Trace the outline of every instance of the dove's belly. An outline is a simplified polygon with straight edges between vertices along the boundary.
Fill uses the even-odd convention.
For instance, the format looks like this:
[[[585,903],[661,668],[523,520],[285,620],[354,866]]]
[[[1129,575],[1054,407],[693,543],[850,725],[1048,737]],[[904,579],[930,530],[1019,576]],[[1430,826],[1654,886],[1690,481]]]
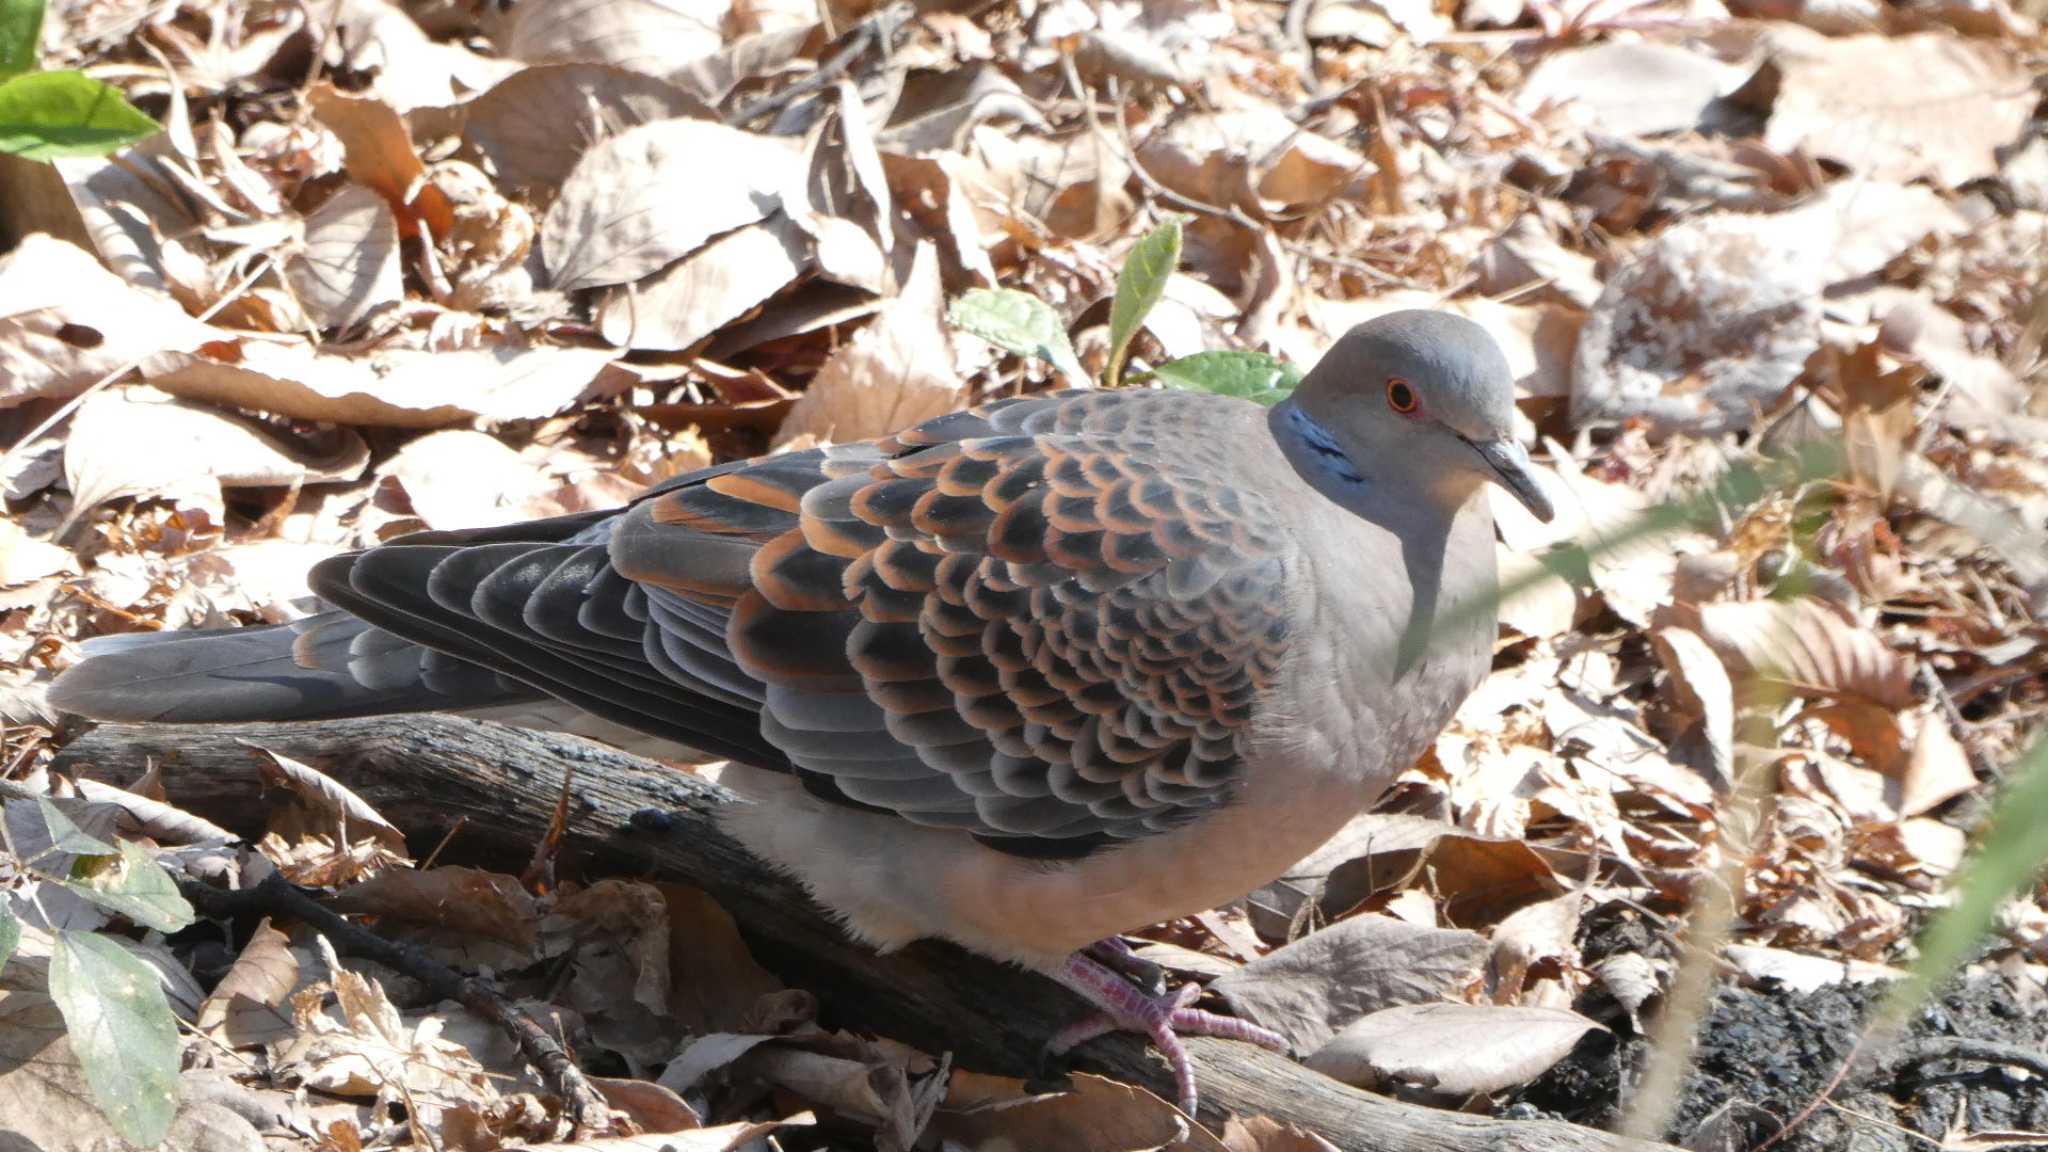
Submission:
[[[727,826],[753,851],[796,875],[857,937],[885,951],[924,937],[943,937],[986,955],[1043,969],[1056,968],[1069,953],[1107,936],[1216,907],[1272,880],[1325,841],[1370,799],[1352,781],[1321,773],[1251,772],[1236,802],[1186,826],[1071,861],[1036,861],[986,848],[957,831],[922,828],[895,818],[822,802],[782,778],[757,774],[741,787],[749,793],[776,792],[768,803],[741,808],[726,817]]]

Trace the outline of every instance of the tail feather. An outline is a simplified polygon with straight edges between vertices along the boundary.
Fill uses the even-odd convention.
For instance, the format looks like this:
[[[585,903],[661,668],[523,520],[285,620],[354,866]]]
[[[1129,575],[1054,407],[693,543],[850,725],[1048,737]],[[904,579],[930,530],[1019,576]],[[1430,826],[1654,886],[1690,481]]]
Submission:
[[[487,669],[404,640],[339,610],[282,625],[201,632],[123,634],[86,641],[84,660],[56,678],[48,698],[59,711],[102,721],[185,723],[327,719],[397,712],[470,710],[540,700],[540,692]]]

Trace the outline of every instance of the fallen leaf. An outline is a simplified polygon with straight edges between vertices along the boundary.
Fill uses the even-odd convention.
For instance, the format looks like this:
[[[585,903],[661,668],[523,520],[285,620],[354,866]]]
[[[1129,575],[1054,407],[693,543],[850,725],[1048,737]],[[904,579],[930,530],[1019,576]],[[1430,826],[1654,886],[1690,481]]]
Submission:
[[[1367,180],[1376,169],[1362,154],[1293,123],[1276,105],[1262,104],[1227,111],[1185,115],[1145,141],[1138,158],[1159,182],[1181,194],[1208,204],[1235,206],[1260,214],[1322,203]]]
[[[727,0],[558,0],[543,6],[512,8],[509,19],[493,38],[503,56],[530,64],[595,63],[666,78],[724,47],[722,22],[732,6]]]
[[[323,80],[308,91],[307,100],[317,118],[343,142],[345,169],[354,180],[380,194],[398,215],[401,233],[412,236],[422,224],[435,236],[446,236],[453,223],[452,209],[439,189],[425,179],[426,167],[414,144],[410,130],[395,106],[373,95],[344,94]],[[381,0],[346,0],[350,3],[381,4]]]
[[[1736,91],[1755,72],[1755,64],[1743,68],[1676,44],[1643,40],[1605,42],[1551,53],[1531,70],[1515,100],[1520,108],[1533,112],[1547,105],[1561,105],[1586,128],[1622,136],[1642,136],[1697,128],[1716,102]]]
[[[670,1133],[702,1129],[701,1117],[678,1094],[651,1081],[590,1076],[590,1082],[603,1096],[607,1105],[625,1114],[641,1133],[655,1134]]]
[[[1505,918],[1493,929],[1489,963],[1495,975],[1494,998],[1499,1003],[1518,1003],[1528,985],[1531,968],[1551,960],[1569,967],[1577,965],[1579,952],[1576,940],[1585,898],[1579,893],[1573,892],[1557,898],[1523,907]]]
[[[339,891],[328,902],[336,912],[369,915],[399,923],[433,928],[453,934],[480,936],[524,949],[532,947],[537,938],[539,910],[534,899],[521,888],[515,878],[468,867],[444,866],[425,871],[407,868],[391,868]]]
[[[496,438],[475,430],[446,429],[412,440],[381,466],[378,473],[401,484],[412,513],[436,531],[496,526],[528,518],[528,506],[551,488],[549,480],[530,462]]]
[[[638,350],[672,351],[692,348],[797,281],[814,264],[809,236],[779,211],[757,224],[732,231],[639,282],[612,290],[598,308],[598,328],[608,342]]]
[[[107,501],[127,496],[153,495],[201,480],[227,487],[291,486],[357,478],[369,461],[368,447],[353,431],[333,430],[320,450],[288,443],[271,428],[172,397],[152,387],[135,385],[107,389],[86,400],[73,419],[64,457],[65,482],[75,499],[71,514],[74,518]]]
[[[432,1020],[411,1028],[377,982],[342,967],[326,937],[316,939],[332,981],[333,998],[340,1020],[324,1011],[325,990],[314,985],[291,998],[296,1034],[272,1055],[272,1073],[283,1082],[339,1096],[404,1104],[415,1123],[438,1129],[443,1111],[470,1104],[486,1110],[499,1097],[486,1071],[461,1046],[440,1038]]]
[[[1674,701],[1680,713],[1697,722],[1711,759],[1711,767],[1722,783],[1734,781],[1734,689],[1727,670],[1706,641],[1696,633],[1676,626],[1654,629],[1650,635],[1654,651],[1667,674]]]
[[[479,55],[458,43],[443,43],[428,36],[407,11],[389,0],[338,0],[328,12],[333,24],[332,35],[320,40],[332,68],[370,76],[369,93],[399,112],[446,106],[484,89],[517,69],[516,62]]]
[[[170,296],[125,283],[78,246],[41,234],[26,236],[14,250],[0,256],[0,409],[40,397],[67,398],[100,377],[127,364],[167,352],[189,352],[225,334],[191,318]]]
[[[1073,1074],[1071,1090],[1037,1096],[1025,1090],[1024,1081],[955,1070],[947,1096],[926,1132],[933,1145],[956,1147],[972,1152],[1003,1152],[1014,1149],[1086,1149],[1090,1152],[1229,1152],[1225,1146],[1202,1127],[1189,1128],[1175,1107],[1144,1090],[1087,1074]]]
[[[1819,956],[1772,947],[1737,944],[1725,946],[1724,957],[1751,983],[1774,981],[1795,992],[1810,992],[1843,984],[1860,985],[1905,977],[1907,973],[1903,970],[1851,958]]]
[[[1227,1120],[1220,1138],[1229,1152],[1337,1152],[1336,1147],[1322,1137],[1264,1116],[1243,1117],[1232,1115]]]
[[[1900,817],[1910,818],[1924,815],[1958,796],[1975,790],[1979,783],[1967,753],[1955,736],[1946,717],[1936,712],[1919,716],[1918,729],[1898,783],[1898,794],[1895,805]]]
[[[168,357],[162,370],[150,374],[150,382],[168,393],[229,407],[241,407],[304,419],[355,425],[433,428],[480,418],[494,421],[534,419],[551,415],[595,394],[594,386],[604,368],[621,354],[617,349],[500,342],[482,347],[438,350],[383,345],[361,353],[327,351],[299,342],[248,341],[232,347],[220,358],[201,355]]]
[[[462,136],[487,162],[499,186],[509,191],[542,190],[550,193],[561,186],[591,142],[646,123],[683,117],[710,118],[710,111],[699,98],[660,78],[602,63],[568,63],[531,66],[515,73],[462,107]]]
[[[735,1031],[754,1021],[759,998],[781,990],[784,984],[756,962],[730,914],[703,890],[677,883],[657,883],[665,904],[670,935],[668,961],[670,968],[668,1013],[694,1034]]]
[[[1779,82],[1763,143],[1782,154],[1799,148],[1877,179],[1905,182],[1926,177],[1947,188],[1998,172],[1997,150],[2017,140],[2037,100],[2020,65],[1993,44],[1934,31],[1894,37],[1870,35],[1829,38],[1794,28],[1774,28],[1772,60]]]
[[[1493,1092],[1526,1084],[1560,1060],[1589,1032],[1606,1029],[1577,1013],[1557,1008],[1440,1003],[1392,1007],[1356,1021],[1304,1061],[1308,1067],[1355,1086],[1373,1087],[1390,1080],[1404,1081],[1452,1095]]]
[[[377,310],[399,304],[403,291],[396,220],[383,196],[359,184],[347,185],[306,217],[304,247],[285,264],[286,276],[310,318],[322,328],[347,329]]]
[[[382,817],[375,808],[331,777],[304,763],[245,741],[238,741],[261,758],[262,776],[266,785],[286,788],[301,804],[300,818],[318,824],[322,830],[339,829],[338,841],[345,842],[365,835],[374,837],[393,850],[403,852],[405,845],[404,834]]]
[[[779,207],[783,190],[803,176],[798,155],[778,139],[743,132],[712,121],[669,119],[630,128],[589,148],[572,169],[542,221],[541,247],[554,287],[565,291],[634,281],[697,249],[711,237],[762,220]]]
[[[221,978],[200,1008],[196,1025],[220,1042],[236,1048],[255,1047],[286,1039],[295,1030],[291,1016],[282,1008],[296,987],[300,966],[285,934],[271,927],[267,916],[253,931],[226,975]]]
[[[1415,926],[1384,916],[1359,913],[1275,950],[1212,982],[1210,989],[1223,997],[1235,1014],[1281,1033],[1297,1052],[1315,1051],[1352,1020],[1389,1006],[1437,1001],[1477,985],[1487,953],[1487,940],[1476,932]]]
[[[810,1112],[802,1112],[774,1122],[741,1122],[694,1130],[629,1136],[605,1136],[580,1139],[573,1144],[539,1143],[521,1145],[523,1152],[739,1152],[742,1148],[756,1147],[763,1138],[782,1128],[810,1126],[816,1122]]]
[[[898,298],[872,323],[855,334],[826,363],[789,412],[772,442],[778,446],[807,433],[839,444],[887,435],[957,408],[965,398],[948,331],[936,247],[920,244]]]
[[[1909,663],[1869,630],[1851,621],[1832,605],[1809,596],[1795,600],[1763,600],[1711,603],[1697,607],[1698,632],[1716,650],[1744,695],[1776,687],[1803,696],[1860,696],[1889,707],[1904,708],[1913,702]]]

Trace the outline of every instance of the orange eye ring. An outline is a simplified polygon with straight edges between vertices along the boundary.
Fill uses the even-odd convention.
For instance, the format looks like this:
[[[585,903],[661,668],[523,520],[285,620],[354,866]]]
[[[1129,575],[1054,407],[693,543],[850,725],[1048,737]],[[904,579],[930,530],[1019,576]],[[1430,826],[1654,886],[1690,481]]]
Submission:
[[[1386,386],[1386,397],[1389,408],[1396,413],[1404,416],[1416,414],[1420,406],[1419,400],[1412,386],[1407,380],[1399,377],[1388,378]]]

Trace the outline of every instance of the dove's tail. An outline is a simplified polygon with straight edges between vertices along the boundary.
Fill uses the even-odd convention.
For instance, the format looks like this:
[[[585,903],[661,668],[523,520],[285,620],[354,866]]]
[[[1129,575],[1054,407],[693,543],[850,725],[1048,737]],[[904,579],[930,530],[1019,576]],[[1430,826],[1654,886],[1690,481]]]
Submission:
[[[59,676],[50,689],[49,701],[62,712],[102,721],[160,723],[219,723],[266,720],[309,720],[419,711],[470,712],[542,699],[538,691],[475,664],[414,644],[341,611],[330,611],[283,625],[210,631],[131,634],[97,638],[84,643],[85,659]]]

